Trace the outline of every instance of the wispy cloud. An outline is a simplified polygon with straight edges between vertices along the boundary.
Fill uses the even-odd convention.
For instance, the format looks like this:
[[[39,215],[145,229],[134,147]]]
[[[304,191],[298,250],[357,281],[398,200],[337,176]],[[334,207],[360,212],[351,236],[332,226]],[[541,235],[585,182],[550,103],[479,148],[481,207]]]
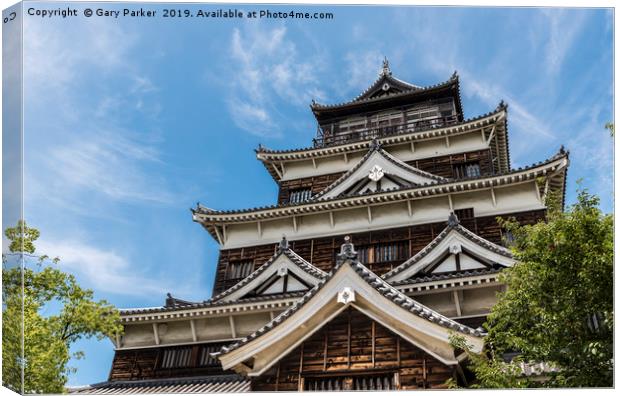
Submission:
[[[148,272],[148,263],[140,263],[140,266],[128,262],[125,254],[121,254],[112,250],[106,250],[78,240],[65,240],[44,239],[37,241],[37,251],[43,254],[48,253],[52,257],[61,258],[57,268],[75,275],[85,287],[93,288],[98,292],[108,293],[116,295],[150,297],[154,295],[161,295],[165,290],[179,292],[179,284],[168,278],[164,279],[154,278],[152,273]]]
[[[545,17],[542,28],[548,32],[545,48],[546,57],[545,62],[547,73],[551,75],[557,73],[560,69],[568,52],[569,52],[576,38],[583,28],[585,19],[583,12],[575,12],[575,10],[567,9],[549,8],[541,11]]]
[[[287,28],[283,26],[271,29],[264,29],[257,25],[246,25],[242,28],[235,28],[232,34],[230,56],[233,66],[230,72],[231,92],[228,101],[230,116],[237,126],[254,135],[270,137],[280,136],[281,132],[280,120],[282,116],[279,107],[289,105],[305,107],[313,99],[321,99],[325,96],[319,87],[317,74],[321,69],[320,63],[316,56],[307,55],[302,58],[295,43],[287,37]]]
[[[118,24],[92,22],[79,27],[87,32],[77,35],[64,26],[42,27],[42,23],[27,24],[26,34],[25,62],[26,88],[26,135],[35,137],[27,145],[28,165],[26,172],[26,197],[29,202],[43,202],[55,204],[65,209],[98,215],[91,202],[104,202],[107,208],[117,202],[138,202],[164,204],[172,202],[175,197],[162,178],[153,175],[152,168],[163,165],[159,155],[160,135],[157,124],[161,106],[158,99],[159,88],[132,60],[131,51],[138,42],[137,35],[123,29]],[[106,84],[108,76],[118,84],[120,75],[123,85],[110,89]],[[55,139],[45,139],[49,135]]]

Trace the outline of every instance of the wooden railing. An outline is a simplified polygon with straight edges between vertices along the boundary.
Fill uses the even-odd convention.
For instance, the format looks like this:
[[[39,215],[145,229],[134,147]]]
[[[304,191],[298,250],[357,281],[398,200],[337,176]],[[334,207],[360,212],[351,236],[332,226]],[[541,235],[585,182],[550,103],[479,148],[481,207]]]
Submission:
[[[329,127],[322,128],[313,140],[314,147],[324,147],[383,137],[392,135],[396,135],[437,128],[456,124],[459,118],[455,115],[442,117],[389,125],[373,125],[356,129],[352,131],[343,131],[333,130]]]

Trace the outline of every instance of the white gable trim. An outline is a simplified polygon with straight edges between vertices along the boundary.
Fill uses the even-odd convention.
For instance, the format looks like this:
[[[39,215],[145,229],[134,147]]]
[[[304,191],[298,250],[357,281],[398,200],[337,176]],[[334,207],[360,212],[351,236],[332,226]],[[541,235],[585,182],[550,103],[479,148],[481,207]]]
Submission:
[[[355,184],[365,180],[372,183],[374,181],[369,178],[372,169],[378,166],[385,175],[394,176],[404,180],[412,185],[433,184],[445,179],[427,173],[412,167],[387,153],[381,149],[376,149],[367,157],[362,159],[354,168],[357,167],[353,172],[345,176],[345,179],[335,181],[332,185],[326,188],[326,193],[319,198],[326,199],[335,198],[354,186]],[[387,181],[384,176],[383,181]]]
[[[455,229],[451,229],[446,237],[441,240],[430,252],[416,263],[403,271],[396,271],[394,275],[384,278],[387,282],[396,282],[405,280],[415,275],[423,269],[439,260],[445,253],[452,250],[457,251],[466,250],[477,256],[502,265],[506,267],[510,267],[515,263],[514,259],[505,256],[492,251],[474,242],[463,235]],[[413,257],[401,264],[401,266],[407,266],[409,263],[418,259],[418,255],[414,255]]]
[[[219,301],[234,301],[239,299],[262,285],[266,281],[279,271],[282,270],[281,274],[286,274],[286,271],[290,271],[300,278],[305,282],[311,286],[316,285],[320,279],[314,277],[301,269],[291,260],[285,254],[281,254],[276,260],[272,262],[270,266],[260,274],[242,287],[227,295],[221,298]]]
[[[416,346],[435,357],[444,364],[450,365],[458,363],[449,340],[452,330],[418,315],[394,303],[367,282],[352,268],[350,262],[343,264],[329,280],[297,310],[293,312],[270,330],[246,343],[219,356],[224,370],[232,368],[251,376],[261,375],[284,356],[313,334],[350,304],[381,323]],[[356,295],[348,304],[338,303],[338,296],[346,287]],[[482,338],[467,334],[463,334],[469,343],[473,345],[475,351],[481,351],[483,342]],[[250,359],[254,359],[252,369],[243,363]],[[424,306],[423,311],[430,313],[435,312]],[[279,316],[287,315],[286,311]]]

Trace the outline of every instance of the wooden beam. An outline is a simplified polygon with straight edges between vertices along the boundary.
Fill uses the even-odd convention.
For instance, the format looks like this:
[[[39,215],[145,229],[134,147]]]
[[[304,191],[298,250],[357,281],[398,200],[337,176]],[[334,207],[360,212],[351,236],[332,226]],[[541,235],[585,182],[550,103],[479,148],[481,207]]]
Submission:
[[[446,136],[445,139],[446,147],[450,147],[450,143],[449,136]]]
[[[482,143],[483,142],[487,143],[486,142],[486,138],[484,128],[483,128],[480,130],[481,132]]]
[[[317,167],[315,158],[312,158],[313,167],[316,169]]]
[[[293,222],[294,231],[297,232],[298,228],[296,217],[297,216],[293,216],[292,218]]]
[[[262,232],[261,221],[257,221],[257,228],[258,236],[261,237],[262,237]]]
[[[486,140],[486,144],[489,145],[495,134],[496,128],[496,124],[494,124],[491,130],[491,132],[488,139]]]
[[[331,228],[334,228],[335,223],[334,220],[333,212],[331,211],[330,210],[329,215]]]
[[[412,207],[412,203],[411,200],[409,200],[407,201],[408,211],[409,217],[412,217],[413,213]]]
[[[282,179],[282,174],[279,170],[276,164],[274,163],[272,163],[272,167],[280,179]]]
[[[453,294],[457,316],[462,316],[462,314],[460,302],[457,290],[453,290]]]
[[[216,233],[216,236],[220,245],[223,245],[223,239],[221,234],[217,225],[213,225],[214,228]]]
[[[351,366],[351,309],[348,309],[348,313],[347,318],[348,318],[347,329],[347,360],[348,368],[352,367]]]
[[[327,356],[328,340],[329,324],[325,330],[324,336],[324,340],[323,359],[324,357],[323,366],[323,371],[326,371],[327,369]]]
[[[415,144],[412,140],[410,144],[410,149],[413,154],[415,151]]]
[[[160,344],[160,340],[158,330],[158,324],[156,323],[152,323],[152,325],[155,341],[156,345],[158,345]]]
[[[227,241],[227,237],[226,224],[223,224],[222,227],[223,241],[225,242]]]
[[[120,348],[121,348],[121,338],[119,333],[116,333],[115,336],[115,344],[117,349]]]
[[[448,202],[450,211],[453,212],[454,210],[452,198],[451,194],[449,194],[447,195],[448,199]]]
[[[375,368],[375,361],[376,347],[375,343],[376,333],[376,324],[374,320],[373,319],[371,326],[371,333],[372,341],[371,339],[372,351],[372,367]]]
[[[275,317],[275,315],[273,311],[271,311],[269,312],[270,316],[270,318],[272,321]]]
[[[192,336],[193,342],[197,342],[198,341],[197,336],[195,325],[195,323],[193,319],[190,319],[190,324]]]
[[[496,207],[497,203],[496,202],[496,196],[494,190],[494,188],[492,188],[490,189],[493,205],[493,207]]]
[[[372,223],[372,213],[371,206],[367,206],[368,218],[369,223]]]
[[[232,315],[230,315],[229,318],[229,323],[231,328],[231,332],[232,338],[237,338],[237,336],[236,332],[234,319]]]
[[[535,184],[535,189],[537,197],[537,198],[541,204],[542,202],[543,204],[543,200],[540,191],[540,189],[537,182],[535,180],[534,186]]]
[[[344,162],[347,163],[349,162],[348,156],[346,152],[344,154]]]

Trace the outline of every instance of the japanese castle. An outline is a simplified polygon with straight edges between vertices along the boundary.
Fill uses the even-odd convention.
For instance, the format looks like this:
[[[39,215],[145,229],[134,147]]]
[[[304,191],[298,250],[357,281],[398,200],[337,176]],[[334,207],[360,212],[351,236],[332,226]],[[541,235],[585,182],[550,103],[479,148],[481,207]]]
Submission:
[[[464,119],[457,72],[439,84],[422,88],[394,77],[386,59],[376,81],[355,99],[339,104],[310,104],[319,129],[310,147],[278,151],[259,146],[255,155],[280,188],[274,206],[224,211],[200,205],[192,209],[192,217],[220,246],[212,299],[200,302],[183,301],[168,294],[162,307],[120,310],[125,333],[116,337],[114,357],[108,380],[79,391],[85,393],[190,393],[268,391],[402,390],[444,388],[449,378],[464,386],[474,378],[467,368],[466,354],[451,347],[451,334],[462,335],[477,353],[482,350],[485,333],[481,326],[502,289],[498,273],[516,263],[507,247],[512,238],[497,219],[513,218],[525,225],[545,220],[547,199],[552,193],[563,201],[569,154],[561,149],[542,162],[518,169],[511,168],[507,118],[508,106],[503,102],[486,114]],[[528,368],[532,376],[545,368]]]

